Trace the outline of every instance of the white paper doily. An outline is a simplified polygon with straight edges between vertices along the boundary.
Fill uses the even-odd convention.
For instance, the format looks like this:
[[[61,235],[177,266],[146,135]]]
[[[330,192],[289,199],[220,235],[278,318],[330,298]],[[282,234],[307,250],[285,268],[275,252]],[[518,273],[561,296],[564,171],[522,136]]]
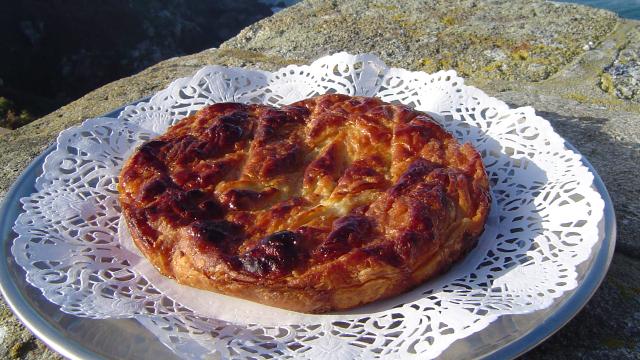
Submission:
[[[215,66],[204,67],[192,77],[179,79],[147,101],[127,108],[116,118],[95,118],[60,133],[56,148],[45,160],[43,173],[36,181],[37,192],[22,200],[24,210],[13,228],[18,235],[11,249],[16,260],[27,272],[27,280],[65,312],[87,318],[135,318],[181,357],[264,358],[276,357],[314,358],[434,358],[455,341],[481,330],[501,315],[524,314],[549,307],[558,297],[577,286],[577,266],[588,258],[599,238],[598,224],[603,218],[604,201],[592,187],[593,176],[582,163],[579,155],[565,148],[563,139],[529,107],[514,109],[463,82],[452,70],[429,74],[388,67],[375,56],[341,53],[321,58],[308,66],[289,66],[273,73]],[[494,201],[485,231],[476,249],[446,274],[406,294],[340,314],[318,315],[299,314],[181,287],[159,276],[127,241],[120,220],[116,186],[119,167],[136,146],[164,132],[172,124],[207,104],[230,101],[279,105],[330,92],[379,97],[384,101],[403,103],[432,114],[461,141],[472,143],[481,153],[490,178]]]

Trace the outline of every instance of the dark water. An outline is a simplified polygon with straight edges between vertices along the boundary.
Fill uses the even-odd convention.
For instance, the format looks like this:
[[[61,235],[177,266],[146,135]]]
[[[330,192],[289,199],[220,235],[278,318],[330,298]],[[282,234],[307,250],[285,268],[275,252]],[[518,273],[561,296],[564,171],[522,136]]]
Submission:
[[[559,2],[563,2],[576,3],[604,9],[610,10],[616,13],[620,16],[626,18],[636,19],[640,19],[640,0],[556,0]]]
[[[0,0],[0,127],[16,128],[69,102],[96,88],[114,80],[128,76],[164,59],[192,53],[218,46],[247,26],[274,13],[269,5],[258,0],[216,0],[200,1],[166,0],[106,1],[69,0],[59,1],[25,0]]]

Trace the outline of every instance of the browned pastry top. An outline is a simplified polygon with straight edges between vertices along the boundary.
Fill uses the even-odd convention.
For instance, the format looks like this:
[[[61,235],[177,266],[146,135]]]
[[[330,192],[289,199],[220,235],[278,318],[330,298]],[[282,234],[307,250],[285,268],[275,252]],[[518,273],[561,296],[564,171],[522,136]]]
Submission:
[[[488,180],[480,157],[470,144],[461,145],[429,116],[405,106],[388,104],[377,99],[332,94],[316,97],[279,108],[269,106],[222,103],[209,106],[182,120],[165,134],[140,146],[124,166],[119,179],[120,201],[132,235],[138,247],[162,273],[183,283],[294,310],[313,312],[347,308],[399,293],[442,271],[473,247],[483,229],[489,205]]]

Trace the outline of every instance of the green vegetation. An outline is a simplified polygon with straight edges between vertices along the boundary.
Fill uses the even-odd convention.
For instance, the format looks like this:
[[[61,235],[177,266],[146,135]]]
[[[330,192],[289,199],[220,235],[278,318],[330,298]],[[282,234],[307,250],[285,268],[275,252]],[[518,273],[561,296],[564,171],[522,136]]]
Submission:
[[[14,103],[10,100],[0,96],[0,127],[15,129],[24,125],[25,125],[34,120],[32,115],[25,110],[19,111],[16,108]]]
[[[528,43],[525,42],[518,45],[512,50],[511,55],[514,60],[518,60],[525,61],[529,59],[530,53],[529,51],[531,47]]]
[[[611,349],[615,349],[622,348],[626,347],[627,343],[623,340],[615,338],[610,337],[605,339],[602,342],[605,346]]]
[[[613,97],[598,98],[594,97],[587,96],[580,93],[571,92],[561,95],[564,98],[569,99],[585,104],[592,104],[602,106],[609,108],[616,106],[623,106],[626,104],[623,100]]]
[[[441,19],[441,21],[442,23],[447,26],[452,26],[456,24],[456,19],[452,16],[446,16]]]
[[[612,77],[607,73],[603,73],[601,77],[600,86],[601,89],[606,92],[610,94],[615,95],[615,86]]]

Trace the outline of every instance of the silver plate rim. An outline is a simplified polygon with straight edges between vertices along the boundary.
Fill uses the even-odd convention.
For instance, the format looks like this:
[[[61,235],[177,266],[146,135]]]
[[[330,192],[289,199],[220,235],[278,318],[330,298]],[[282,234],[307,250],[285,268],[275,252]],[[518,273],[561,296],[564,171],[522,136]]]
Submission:
[[[8,267],[13,258],[7,251],[7,243],[11,237],[13,225],[20,211],[19,198],[30,195],[36,179],[47,155],[54,150],[56,144],[52,144],[33,160],[12,185],[6,194],[0,208],[0,291],[7,304],[24,325],[40,339],[63,356],[72,359],[107,359],[88,349],[80,343],[65,337],[63,333],[39,315],[37,311],[30,306],[11,276]],[[554,334],[570,321],[586,304],[594,294],[604,279],[614,254],[616,238],[616,220],[612,201],[604,183],[592,164],[571,144],[565,140],[565,146],[580,155],[583,163],[594,176],[593,184],[605,203],[604,212],[604,236],[593,264],[588,271],[583,281],[565,303],[543,322],[527,333],[503,347],[482,356],[487,359],[513,359],[532,349]],[[149,100],[150,96],[139,100],[107,113],[102,117],[116,117],[125,107]]]

